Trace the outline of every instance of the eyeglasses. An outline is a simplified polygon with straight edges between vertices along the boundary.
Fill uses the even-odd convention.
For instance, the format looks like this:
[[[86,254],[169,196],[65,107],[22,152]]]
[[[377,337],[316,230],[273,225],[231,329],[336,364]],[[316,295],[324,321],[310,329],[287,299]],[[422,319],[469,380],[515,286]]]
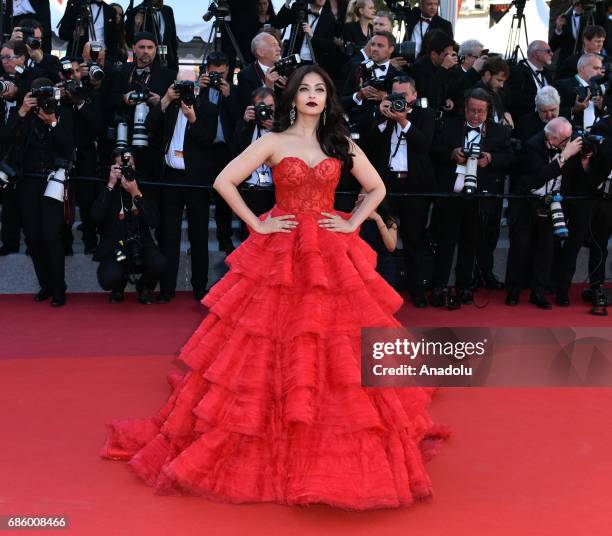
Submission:
[[[4,55],[0,56],[0,61],[8,61],[15,60],[19,58],[19,56],[13,55]]]

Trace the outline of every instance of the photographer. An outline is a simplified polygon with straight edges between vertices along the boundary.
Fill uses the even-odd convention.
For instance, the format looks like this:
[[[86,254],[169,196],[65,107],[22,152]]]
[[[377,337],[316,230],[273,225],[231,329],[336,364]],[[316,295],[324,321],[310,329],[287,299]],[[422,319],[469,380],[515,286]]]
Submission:
[[[445,290],[448,284],[456,245],[458,249],[457,263],[455,269],[457,294],[462,303],[471,303],[474,297],[471,288],[477,248],[486,265],[480,267],[484,281],[494,277],[492,273],[493,254],[498,236],[485,236],[483,232],[491,215],[488,199],[473,198],[474,193],[487,192],[498,194],[503,192],[504,182],[503,178],[514,159],[509,143],[509,133],[506,128],[492,121],[490,96],[483,89],[472,89],[465,98],[465,119],[450,117],[437,128],[432,146],[432,160],[437,167],[437,181],[439,192],[464,193],[463,197],[442,197],[435,201],[434,208],[434,217],[438,249],[436,253],[432,292],[430,300],[433,306],[442,306],[445,302]]]
[[[40,76],[44,76],[55,82],[59,81],[59,74],[60,68],[59,59],[55,55],[43,51],[42,44],[44,41],[42,24],[34,19],[23,19],[18,26],[13,29],[10,40],[22,41],[26,44],[29,56],[27,64],[30,67],[37,67],[40,72]]]
[[[178,40],[176,30],[176,25],[173,11],[171,7],[164,4],[163,0],[146,0],[132,9],[128,9],[126,13],[126,41],[128,46],[133,46],[135,36],[141,32],[147,32],[151,33],[160,39],[159,45],[166,47],[166,67],[174,72],[178,72],[179,67],[178,52]]]
[[[458,53],[458,59],[459,63],[458,67],[454,69],[453,77],[448,86],[448,95],[453,102],[453,110],[461,111],[465,92],[477,84],[481,77],[482,69],[488,57],[483,54],[484,46],[477,40],[469,40],[464,42],[459,46]]]
[[[451,111],[454,106],[453,102],[449,97],[449,85],[454,79],[454,69],[458,64],[458,57],[454,49],[454,41],[448,34],[440,30],[435,30],[435,34],[431,31],[431,39],[428,47],[409,69],[409,73],[415,80],[417,90],[420,96],[428,98],[429,106],[436,112],[440,110]]]
[[[64,251],[61,234],[65,223],[67,211],[65,193],[66,183],[58,169],[68,167],[73,160],[74,146],[72,109],[56,101],[50,79],[40,78],[33,81],[31,92],[27,93],[17,113],[10,113],[8,123],[2,128],[0,141],[13,143],[15,147],[8,162],[18,171],[19,179],[17,187],[26,242],[41,289],[35,297],[35,301],[42,301],[52,297],[52,305],[57,307],[65,304]]]
[[[269,33],[263,32],[256,35],[251,42],[251,50],[256,59],[255,62],[241,70],[238,74],[238,81],[237,94],[239,109],[243,109],[249,104],[252,93],[255,89],[264,86],[273,89],[282,90],[286,85],[287,81],[285,77],[281,77],[274,67],[274,64],[281,58],[281,49],[277,40]]]
[[[47,0],[28,0],[27,2],[16,0],[12,0],[5,3],[4,21],[4,28],[12,30],[12,28],[22,26],[25,19],[35,19],[40,22],[43,31],[42,50],[47,54],[51,54],[52,44],[52,30],[51,25],[50,2]]]
[[[231,86],[227,79],[229,71],[229,61],[227,55],[222,52],[211,52],[207,57],[199,79],[200,85],[200,96],[204,103],[211,104],[213,111],[212,119],[215,130],[213,145],[207,157],[212,161],[210,184],[232,158],[231,146],[235,125],[238,119],[237,96],[235,86]],[[231,225],[232,219],[232,211],[224,200],[215,192],[214,198],[215,204],[215,217],[217,228],[216,232],[220,251],[224,251],[228,254],[235,249],[231,239],[232,231]]]
[[[89,0],[69,0],[63,16],[58,25],[58,34],[60,38],[68,42],[67,48],[68,54],[74,53],[79,56],[82,54],[84,44],[89,41],[96,41],[102,43],[113,57],[117,55],[117,48],[118,40],[114,9],[106,3]]]
[[[538,90],[543,87],[551,85],[553,77],[551,71],[546,69],[552,62],[552,50],[546,42],[537,40],[530,43],[527,49],[527,58],[518,62],[512,69],[506,87],[508,107],[515,121],[519,124],[524,116],[533,112],[532,104]]]
[[[556,78],[559,79],[569,78],[577,74],[577,65],[578,61],[583,54],[596,54],[601,56],[605,67],[611,61],[608,57],[602,54],[603,49],[606,37],[606,31],[601,26],[593,25],[585,27],[582,37],[582,47],[578,52],[566,58],[562,61],[558,62],[557,69]]]
[[[2,44],[0,52],[0,56],[4,73],[2,79],[13,82],[17,87],[17,92],[14,98],[18,105],[21,104],[26,93],[30,90],[33,80],[41,77],[41,71],[35,67],[28,67],[26,64],[28,56],[26,45],[20,41],[9,41]]]
[[[521,291],[526,285],[531,288],[530,302],[542,309],[551,309],[552,307],[545,295],[551,286],[550,276],[552,264],[555,232],[551,215],[551,196],[554,191],[565,194],[573,175],[582,171],[581,159],[579,155],[582,145],[582,138],[577,138],[570,141],[572,130],[571,124],[564,118],[559,117],[549,121],[543,131],[530,138],[526,143],[523,173],[520,180],[513,183],[513,193],[524,194],[533,194],[539,197],[524,204],[512,204],[509,212],[511,249],[508,258],[506,285],[508,293],[505,304],[512,306],[518,304]]]
[[[244,116],[236,125],[232,144],[234,153],[239,154],[259,138],[269,133],[272,129],[275,106],[274,92],[270,88],[262,87],[253,91],[250,104],[245,110]],[[244,182],[248,185],[248,189],[243,191],[243,197],[248,207],[258,216],[271,209],[275,203],[273,185],[273,170],[263,163],[259,168],[253,171],[250,177]],[[246,225],[243,223],[241,227],[241,233],[243,241],[248,235]]]
[[[559,59],[563,60],[579,50],[575,50],[582,39],[582,35],[586,26],[588,18],[583,5],[585,2],[582,0],[572,0],[572,6],[564,13],[558,16],[555,21],[555,26],[550,36],[549,42],[552,50],[555,52],[560,49]]]
[[[139,173],[152,180],[159,179],[159,173],[163,166],[163,158],[164,150],[160,137],[154,134],[149,137],[145,127],[146,116],[150,108],[158,104],[168,88],[173,82],[175,78],[175,73],[161,65],[158,60],[155,38],[151,33],[143,32],[136,35],[134,46],[134,61],[123,66],[116,76],[112,96],[109,103],[124,119],[127,123],[133,150],[138,152],[137,164],[139,168]],[[136,140],[134,136],[136,127],[138,131]],[[143,107],[145,103],[148,107]]]
[[[152,109],[147,119],[147,128],[151,131],[160,131],[165,149],[163,182],[212,186],[212,161],[208,157],[216,134],[215,107],[195,94],[195,72],[180,72],[177,81],[170,86],[159,104]],[[185,207],[187,211],[188,233],[191,250],[191,282],[195,299],[200,300],[205,296],[208,277],[208,237],[210,194],[208,189],[165,186],[160,191],[160,207],[161,221],[158,234],[160,248],[167,261],[167,267],[160,279],[160,291],[156,299],[156,303],[166,303],[174,299],[179,265],[182,215]]]
[[[598,92],[599,84],[590,84],[591,80],[597,80],[603,73],[601,56],[594,54],[586,54],[581,56],[577,64],[578,72],[577,76],[557,81],[555,85],[561,97],[561,115],[570,120],[574,125],[584,129],[590,128],[603,111],[603,96]]]
[[[439,0],[421,0],[418,7],[413,7],[406,19],[406,36],[410,36],[410,40],[415,42],[417,46],[416,51],[417,55],[421,53],[423,40],[428,32],[435,30],[439,30],[445,33],[452,39],[453,37],[453,31],[451,23],[438,15],[439,4]]]
[[[432,110],[418,106],[414,80],[405,74],[394,77],[391,89],[392,93],[382,100],[379,106],[381,116],[379,124],[373,125],[366,139],[367,153],[383,178],[388,193],[416,193],[431,192],[435,190],[435,178],[429,153],[434,131],[434,114]],[[423,282],[422,265],[425,231],[429,209],[430,199],[423,197],[397,196],[389,199],[393,211],[400,219],[399,233],[402,239],[409,290],[415,307],[426,307]]]
[[[156,281],[164,273],[166,261],[153,240],[150,230],[158,225],[159,214],[154,203],[142,194],[134,177],[134,159],[129,151],[120,149],[115,151],[106,187],[101,191],[92,208],[92,216],[95,222],[102,226],[101,240],[93,259],[100,262],[97,273],[99,285],[104,289],[111,291],[109,298],[112,304],[124,300],[124,289],[131,274],[143,273],[137,283],[138,301],[143,304],[152,304],[152,290]]]

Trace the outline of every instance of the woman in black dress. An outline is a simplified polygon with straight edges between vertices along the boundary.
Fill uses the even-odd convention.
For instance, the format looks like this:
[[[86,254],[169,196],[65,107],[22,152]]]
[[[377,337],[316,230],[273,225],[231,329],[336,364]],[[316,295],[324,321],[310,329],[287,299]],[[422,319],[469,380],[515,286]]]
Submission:
[[[356,45],[357,50],[365,46],[373,32],[372,27],[372,23],[376,12],[373,0],[351,0],[347,10],[346,24],[344,26],[342,35],[345,43],[351,42]]]

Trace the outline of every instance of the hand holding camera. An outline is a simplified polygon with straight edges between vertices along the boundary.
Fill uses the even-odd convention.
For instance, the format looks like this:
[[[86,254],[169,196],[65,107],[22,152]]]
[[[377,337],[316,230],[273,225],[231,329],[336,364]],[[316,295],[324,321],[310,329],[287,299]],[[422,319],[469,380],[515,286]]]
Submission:
[[[463,152],[463,148],[462,147],[458,147],[454,149],[453,149],[451,153],[451,159],[456,161],[458,164],[463,165],[465,164],[467,159]]]
[[[382,115],[398,123],[403,128],[409,123],[407,115],[409,110],[408,102],[406,102],[405,95],[401,93],[391,93],[384,98],[381,102],[379,108]]]
[[[181,100],[180,106],[181,104],[181,109],[183,113],[187,119],[189,123],[193,124],[196,120],[196,113],[194,108],[193,105],[189,105],[185,102]]]
[[[590,92],[587,87],[586,92],[586,96],[581,100],[580,95],[576,95],[575,102],[572,109],[572,113],[579,113],[584,111],[589,105],[591,96]]]
[[[199,82],[201,87],[207,87],[216,89],[221,92],[224,97],[229,97],[230,93],[230,87],[229,83],[225,79],[222,73],[213,71],[209,72],[204,72],[200,75]]]
[[[174,101],[180,98],[180,94],[178,89],[177,89],[174,84],[169,87],[164,96],[161,100],[161,105],[162,111],[165,111],[168,106]]]
[[[252,105],[248,105],[250,106],[247,106],[244,113],[243,118],[245,122],[253,122],[255,119],[255,115],[254,106]]]
[[[121,166],[118,164],[113,164],[110,169],[109,178],[108,177],[107,187],[110,189],[114,188],[119,180],[121,179]]]
[[[458,65],[458,57],[457,53],[453,53],[451,54],[447,54],[444,58],[443,63],[442,61],[441,67],[448,70]]]
[[[31,91],[25,95],[22,105],[18,111],[18,115],[22,118],[26,117],[33,109],[37,107],[38,101],[36,97],[33,97]]]
[[[560,156],[567,160],[577,154],[581,151],[583,142],[582,137],[577,137],[567,143],[564,149],[562,151]]]

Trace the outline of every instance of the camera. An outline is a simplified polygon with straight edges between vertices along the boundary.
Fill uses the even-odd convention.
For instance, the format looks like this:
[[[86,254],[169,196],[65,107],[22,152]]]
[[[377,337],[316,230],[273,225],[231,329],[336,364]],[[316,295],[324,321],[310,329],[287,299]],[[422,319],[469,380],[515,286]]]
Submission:
[[[211,72],[204,73],[209,77],[209,80],[208,87],[220,90],[221,83],[223,79],[223,77],[222,73],[213,71]]]
[[[381,78],[376,77],[374,73],[375,63],[372,59],[367,61],[361,64],[362,76],[362,82],[361,86],[365,87],[369,86],[381,91],[386,90],[388,83],[385,77]]]
[[[41,109],[46,113],[50,114],[56,111],[57,104],[61,97],[61,92],[60,88],[52,86],[43,86],[39,88],[35,88],[31,90],[31,96],[37,99],[37,108]]]
[[[274,68],[279,75],[287,77],[291,75],[297,68],[301,62],[300,54],[294,54],[280,59],[274,64]]]
[[[404,41],[398,45],[396,53],[396,57],[400,57],[404,59],[409,63],[413,63],[416,59],[416,42],[412,41]]]
[[[214,0],[210,2],[207,12],[202,17],[205,22],[209,22],[212,18],[221,19],[227,19],[230,15],[230,8],[227,0]]]
[[[293,21],[296,25],[300,25],[307,21],[308,6],[308,2],[305,0],[296,0],[291,7],[291,11],[293,15]]]
[[[465,165],[466,169],[464,177],[464,182],[463,193],[468,196],[475,194],[477,190],[477,164],[478,160],[481,156],[481,148],[479,143],[475,142],[468,142],[463,149],[463,153],[467,160]]]
[[[130,159],[132,155],[128,150],[122,152],[121,156],[120,171],[125,180],[131,182],[135,180],[134,171],[130,164]]]
[[[149,108],[146,102],[139,102],[135,108],[132,141],[132,146],[141,148],[148,146],[148,134],[145,123],[147,116],[149,112]]]
[[[118,242],[119,246],[115,251],[115,258],[117,262],[124,262],[129,258],[131,266],[134,272],[138,272],[141,271],[144,261],[142,246],[138,230],[134,233],[128,231],[127,237],[125,241],[121,240]]]
[[[100,53],[103,49],[103,46],[100,42],[94,41],[90,43],[90,53],[91,61],[94,62],[98,62]]]
[[[7,92],[13,87],[16,85],[13,82],[5,80],[0,80],[0,95],[2,95]]]
[[[137,103],[146,103],[150,95],[150,94],[149,90],[145,88],[146,89],[142,90],[132,91],[129,95],[129,100],[134,102]]]
[[[273,107],[261,102],[254,106],[255,118],[255,123],[260,124],[266,121],[272,119],[274,114]]]
[[[94,81],[101,81],[105,78],[105,74],[104,70],[98,63],[94,62],[86,62],[89,69],[89,78]]]
[[[33,50],[40,49],[41,45],[41,41],[34,37],[34,28],[28,27],[21,27],[21,31],[23,35],[23,42]]]
[[[57,84],[57,87],[64,89],[68,95],[77,99],[85,99],[87,92],[82,83],[78,82],[74,80],[67,80]]]
[[[605,140],[604,136],[591,134],[579,128],[575,128],[572,133],[571,139],[573,140],[578,138],[582,138],[582,147],[580,153],[583,156],[596,153],[600,145],[602,145]]]
[[[10,166],[4,162],[0,160],[0,191],[6,189],[16,181],[16,171]]]
[[[358,46],[354,43],[350,41],[348,41],[344,43],[343,48],[343,54],[349,58],[353,57],[358,51],[359,50]]]
[[[406,101],[404,93],[391,93],[386,96],[385,100],[390,101],[390,107],[393,112],[403,113],[408,109],[408,105]]]
[[[549,209],[553,227],[553,235],[562,240],[568,237],[569,232],[566,223],[563,210],[561,203],[563,199],[562,195],[557,191],[550,193],[545,199],[545,203],[549,206]]]
[[[199,85],[192,81],[184,80],[186,81],[176,81],[173,85],[173,89],[179,93],[179,100],[183,102],[188,106],[194,106],[196,96],[199,94]]]

